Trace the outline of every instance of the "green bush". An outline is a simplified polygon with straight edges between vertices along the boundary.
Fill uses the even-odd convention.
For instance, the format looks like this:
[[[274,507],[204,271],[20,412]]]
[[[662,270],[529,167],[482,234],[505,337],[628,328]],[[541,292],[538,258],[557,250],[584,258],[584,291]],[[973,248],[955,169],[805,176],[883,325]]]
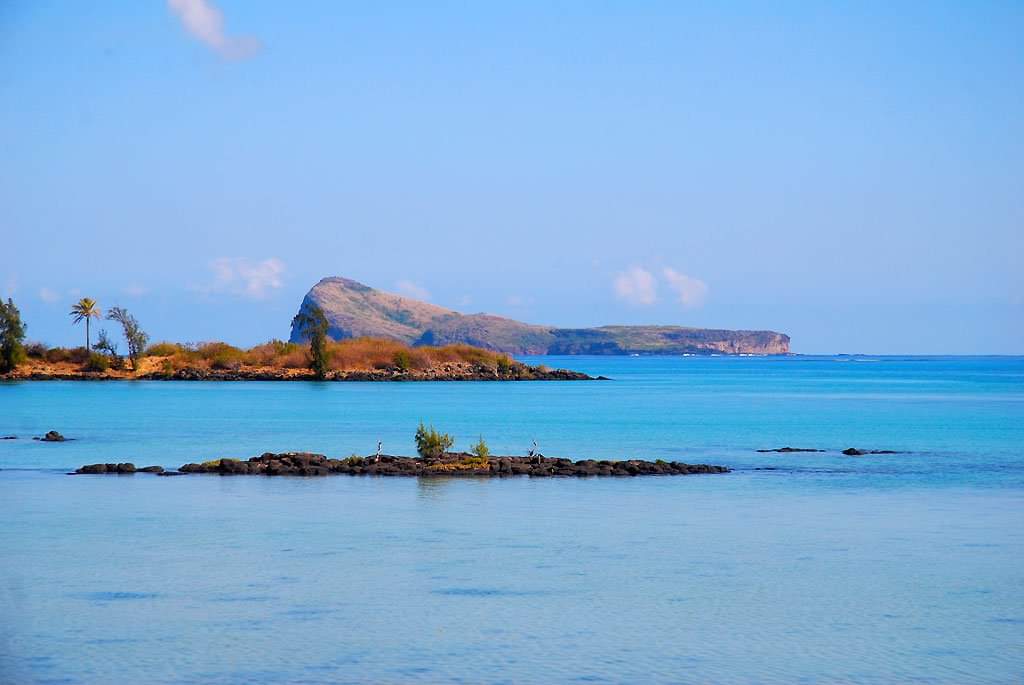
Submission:
[[[394,364],[400,371],[407,372],[411,367],[412,362],[410,354],[406,351],[402,350],[395,353],[393,358]]]
[[[454,444],[454,438],[448,434],[440,433],[433,428],[432,424],[428,429],[421,421],[415,435],[415,439],[417,450],[420,456],[426,459],[437,459],[442,457]]]
[[[507,356],[500,356],[497,360],[497,369],[501,375],[505,375],[509,374],[512,370],[513,366],[512,360]]]
[[[101,372],[108,370],[111,362],[107,356],[97,352],[92,352],[89,355],[84,365],[84,371]]]
[[[480,435],[478,442],[470,448],[470,452],[479,458],[485,460],[490,457],[491,453],[488,446]]]

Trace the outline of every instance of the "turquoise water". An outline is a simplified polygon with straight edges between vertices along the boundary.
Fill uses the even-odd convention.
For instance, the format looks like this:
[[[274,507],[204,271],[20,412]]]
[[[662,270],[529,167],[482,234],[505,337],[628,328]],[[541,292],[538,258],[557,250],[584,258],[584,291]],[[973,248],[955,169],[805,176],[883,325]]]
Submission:
[[[149,683],[478,683],[620,682],[633,683],[1003,683],[1024,681],[1024,358],[586,358],[540,360],[614,378],[600,383],[309,384],[305,383],[0,383],[0,434],[20,435],[0,448],[0,683]],[[421,418],[455,434],[462,448],[483,434],[495,452],[523,454],[534,438],[549,456],[696,460],[733,466],[733,474],[682,478],[449,480],[63,476],[66,469],[101,460],[177,466],[187,461],[299,448],[339,456],[373,451],[379,438],[388,453],[412,453],[411,435]],[[787,445],[828,449],[824,454],[759,454],[753,450]],[[55,428],[75,441],[46,445],[26,438]],[[852,458],[837,454],[848,446],[907,452]]]

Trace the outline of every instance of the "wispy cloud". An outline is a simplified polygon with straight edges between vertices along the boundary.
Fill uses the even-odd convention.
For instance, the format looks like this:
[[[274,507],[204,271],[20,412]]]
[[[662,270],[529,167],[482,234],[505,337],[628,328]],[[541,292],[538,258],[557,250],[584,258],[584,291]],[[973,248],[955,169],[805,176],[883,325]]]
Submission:
[[[124,294],[130,297],[140,297],[149,293],[149,289],[136,283],[132,283],[123,289]]]
[[[56,303],[60,298],[59,293],[47,287],[41,287],[38,293],[40,299],[47,303]]]
[[[258,262],[245,258],[236,258],[222,257],[212,261],[209,265],[214,275],[214,283],[197,288],[202,293],[226,293],[251,299],[263,299],[273,290],[280,288],[283,284],[284,263],[276,258],[269,258]]]
[[[704,304],[709,290],[707,284],[701,280],[679,272],[666,266],[662,271],[662,275],[667,282],[668,286],[675,294],[678,302],[687,308],[697,308]]]
[[[412,298],[420,300],[429,300],[431,296],[428,290],[413,281],[403,279],[396,282],[396,289],[399,294]]]
[[[657,287],[654,275],[650,271],[638,266],[634,266],[616,275],[613,281],[613,289],[618,298],[631,304],[638,305],[650,305],[655,303],[657,299]]]
[[[233,37],[225,35],[223,13],[208,0],[168,0],[168,6],[178,18],[186,31],[225,58],[238,60],[250,57],[258,52],[262,45],[256,38],[244,36]]]

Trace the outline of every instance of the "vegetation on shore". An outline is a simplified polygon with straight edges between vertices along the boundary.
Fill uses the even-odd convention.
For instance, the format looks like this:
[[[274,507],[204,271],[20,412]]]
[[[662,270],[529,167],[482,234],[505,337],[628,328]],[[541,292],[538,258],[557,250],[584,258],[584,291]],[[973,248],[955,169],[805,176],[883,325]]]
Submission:
[[[461,344],[416,347],[390,339],[360,338],[332,341],[327,335],[327,323],[317,306],[297,316],[295,325],[303,330],[309,342],[299,343],[274,340],[246,349],[218,341],[194,343],[160,342],[148,345],[149,337],[135,317],[122,307],[113,306],[103,318],[97,302],[85,297],[72,307],[73,323],[85,321],[88,330],[90,320],[104,318],[119,323],[128,354],[123,358],[116,343],[104,328],[99,331],[97,342],[89,347],[50,347],[40,342],[25,343],[25,326],[13,301],[0,304],[0,372],[12,378],[244,378],[265,377],[269,379],[350,378],[357,380],[381,380],[395,377],[415,379],[480,379],[587,378],[571,372],[554,372],[544,367],[532,367],[513,360],[506,354]]]

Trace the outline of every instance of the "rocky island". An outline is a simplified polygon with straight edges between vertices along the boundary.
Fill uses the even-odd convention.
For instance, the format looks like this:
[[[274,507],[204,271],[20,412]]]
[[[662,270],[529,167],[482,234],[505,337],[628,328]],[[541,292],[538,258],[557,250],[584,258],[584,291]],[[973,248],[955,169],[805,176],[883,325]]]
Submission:
[[[368,336],[397,340],[413,346],[428,345],[467,344],[489,350],[511,354],[565,355],[690,354],[699,355],[722,354],[780,355],[789,353],[789,336],[772,331],[706,329],[676,326],[608,326],[580,329],[535,325],[484,313],[464,314],[429,303],[381,291],[347,278],[329,277],[321,280],[306,294],[300,306],[300,314],[317,306],[326,316],[329,336],[336,340]],[[291,342],[301,342],[306,339],[302,330],[293,324]]]
[[[183,464],[177,471],[182,474],[253,475],[272,476],[313,476],[346,475],[426,477],[449,476],[486,477],[503,477],[523,475],[532,477],[682,475],[728,473],[729,469],[723,466],[662,461],[628,460],[617,461],[581,460],[535,456],[492,456],[482,457],[468,453],[447,453],[436,459],[384,455],[362,456],[334,459],[318,454],[302,452],[267,453],[245,460],[223,458],[200,463]],[[165,475],[173,475],[158,466],[138,469],[131,463],[86,465],[77,470],[75,474],[127,474],[144,471]]]

